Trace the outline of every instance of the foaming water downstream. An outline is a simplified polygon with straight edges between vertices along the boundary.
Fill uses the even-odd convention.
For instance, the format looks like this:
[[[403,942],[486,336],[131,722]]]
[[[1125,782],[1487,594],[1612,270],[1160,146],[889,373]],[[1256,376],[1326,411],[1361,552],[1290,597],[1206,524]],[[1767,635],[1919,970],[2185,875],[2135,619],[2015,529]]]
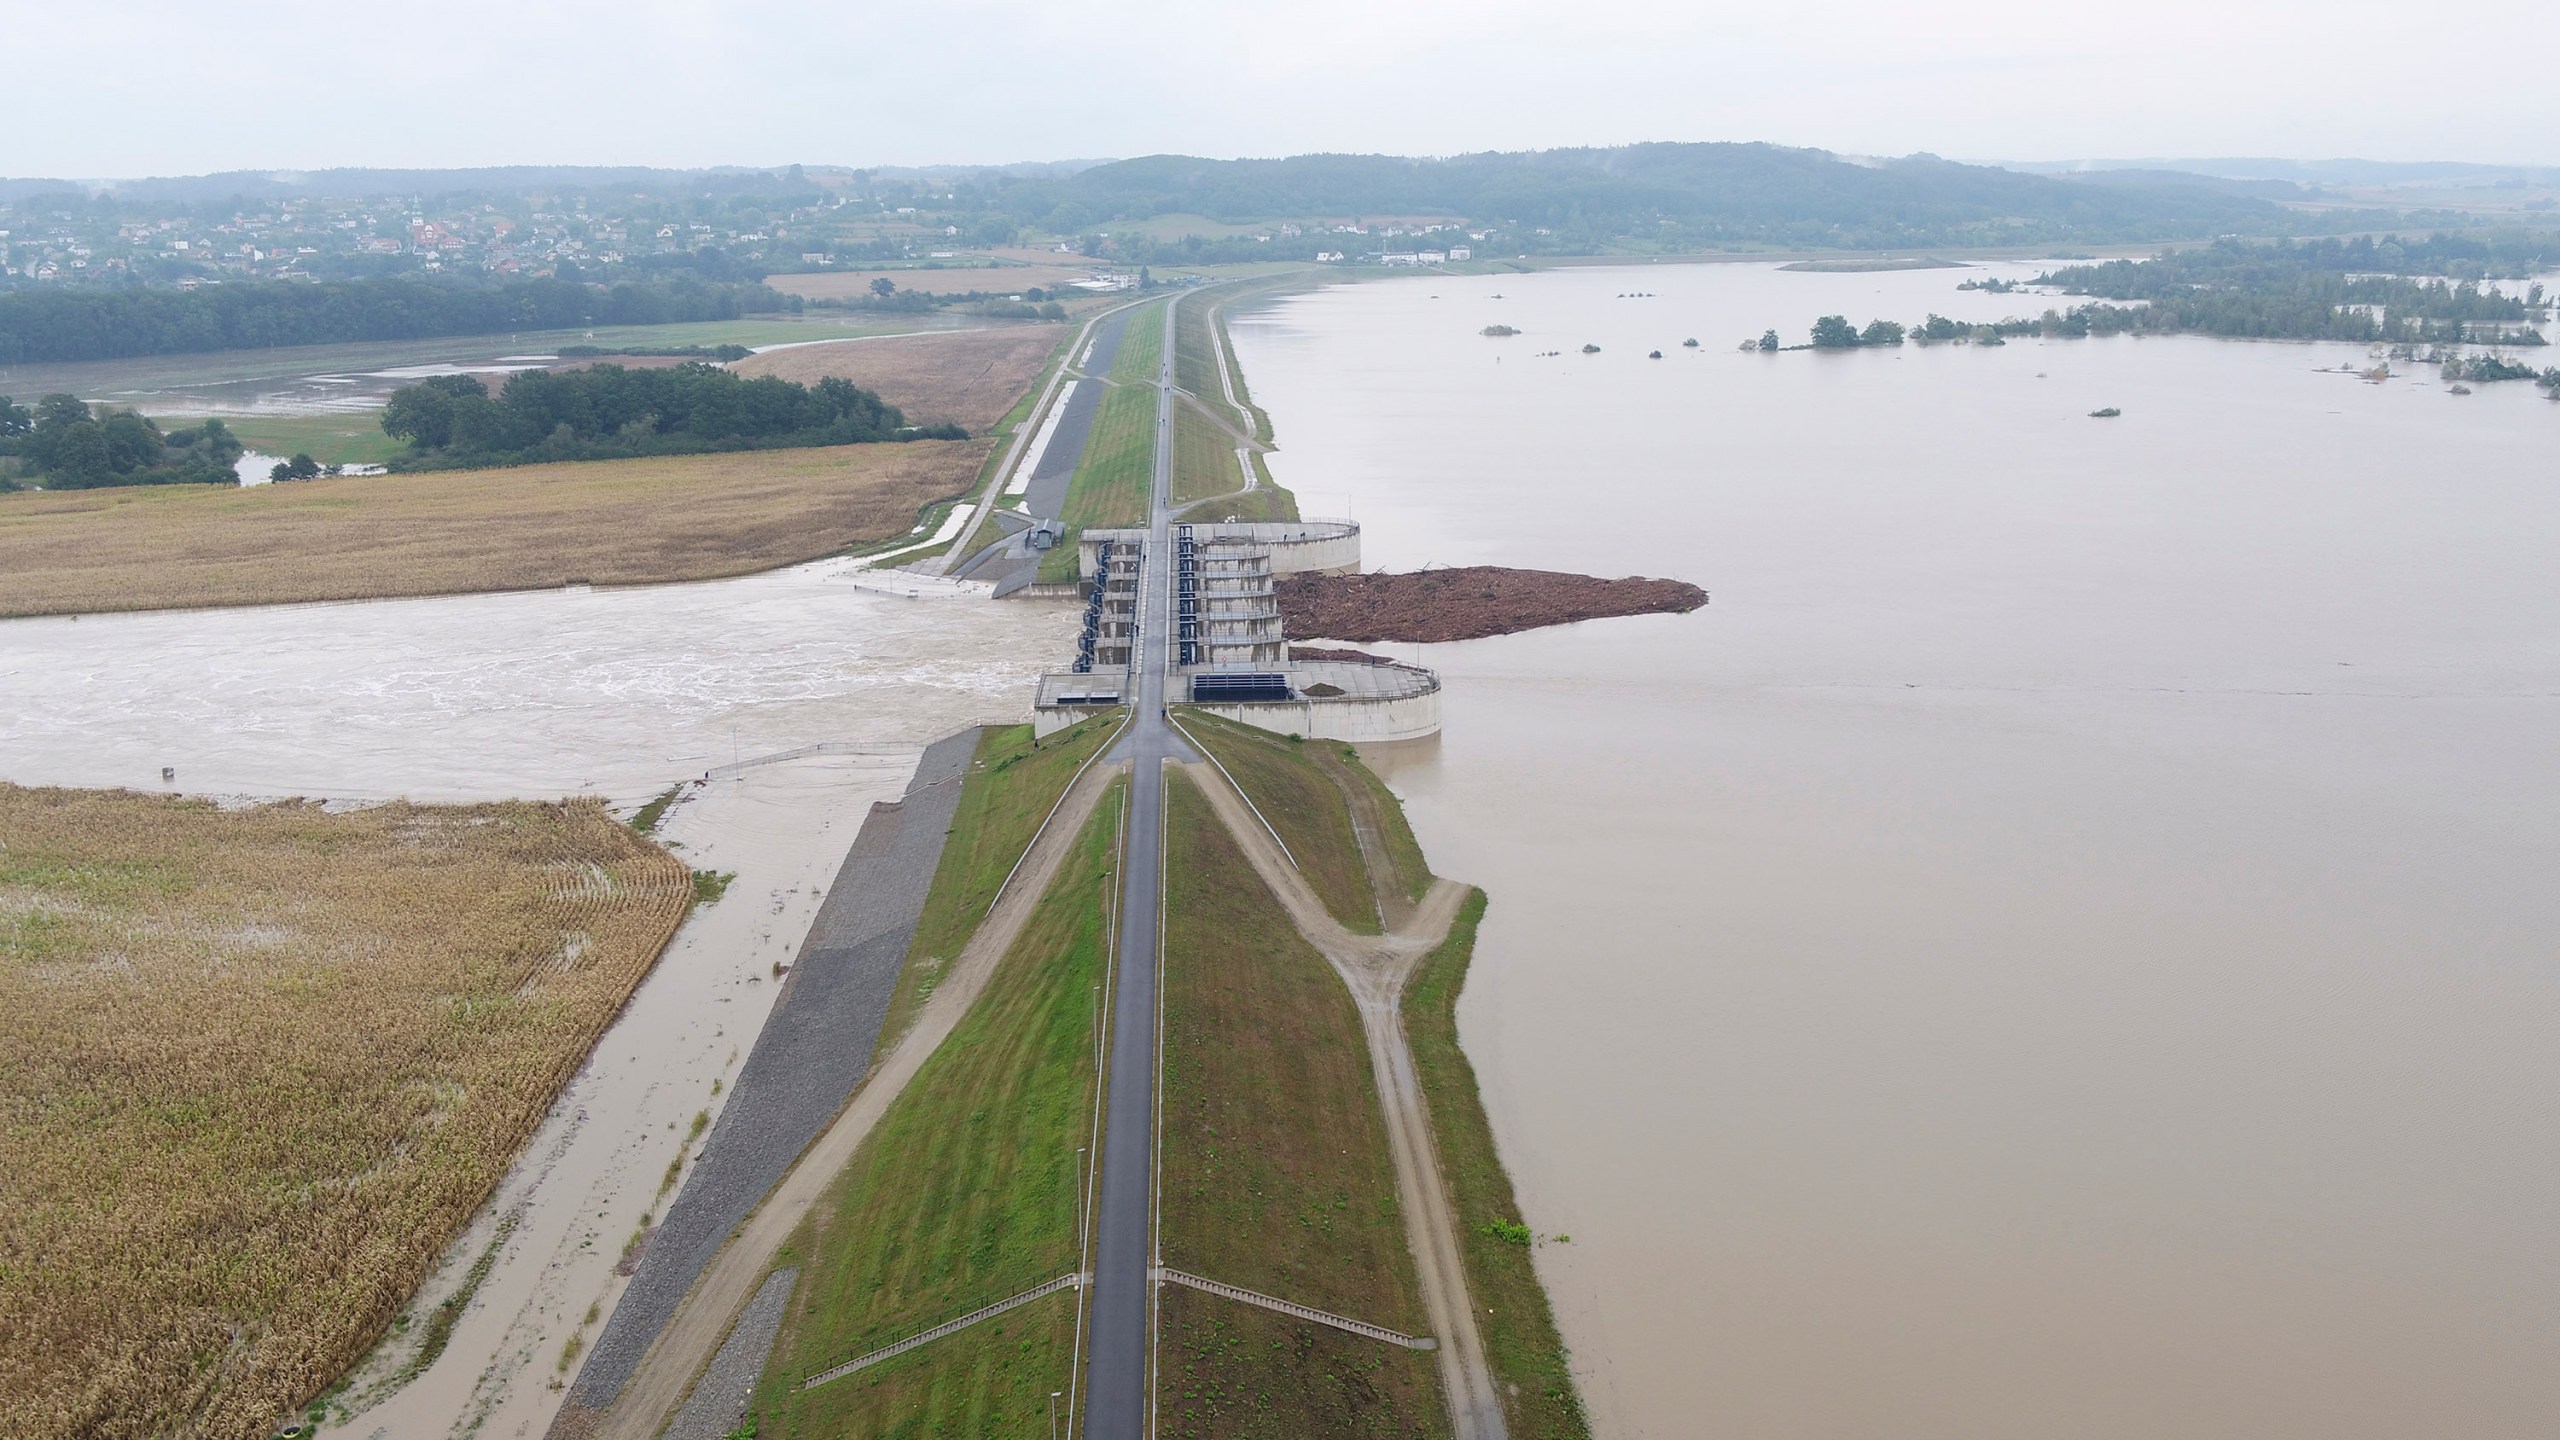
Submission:
[[[589,790],[629,798],[722,764],[823,740],[916,745],[978,719],[1021,717],[1037,669],[1068,649],[1068,613],[1035,604],[905,600],[853,587],[820,565],[744,579],[689,585],[0,622],[0,777],[27,782],[157,788],[165,765],[187,792],[433,798],[558,794]]]
[[[2427,373],[2371,387],[2323,368],[2369,364],[2360,348],[2131,339],[1829,354],[1737,355],[1736,339],[1814,319],[2032,314],[2044,299],[1955,293],[1962,271],[1829,276],[1724,265],[1395,281],[1292,297],[1236,322],[1239,357],[1279,431],[1274,473],[1321,508],[1347,490],[1375,566],[1489,563],[1695,579],[1715,592],[1711,608],[1427,649],[1448,682],[1440,741],[1380,757],[1436,865],[1493,896],[1461,1027],[1532,1224],[1573,1238],[1537,1252],[1606,1436],[2322,1439],[2543,1435],[2560,1409],[2560,1050],[2560,887],[2560,597],[2548,577],[2560,540],[2560,410],[2518,384],[2454,398]]]

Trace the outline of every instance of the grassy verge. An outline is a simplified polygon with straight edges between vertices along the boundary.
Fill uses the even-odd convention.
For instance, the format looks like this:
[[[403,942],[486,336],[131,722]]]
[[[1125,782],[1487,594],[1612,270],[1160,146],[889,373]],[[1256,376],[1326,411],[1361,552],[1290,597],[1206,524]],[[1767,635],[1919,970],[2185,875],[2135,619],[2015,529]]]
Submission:
[[[1221,521],[1231,518],[1242,521],[1259,522],[1291,521],[1300,518],[1294,496],[1288,491],[1265,485],[1248,492],[1196,502],[1176,518],[1197,522]]]
[[[1215,423],[1196,402],[1187,399],[1179,401],[1174,408],[1171,495],[1176,504],[1229,494],[1244,489],[1244,477],[1235,457],[1236,440],[1230,432]]]
[[[1161,1218],[1165,1259],[1176,1268],[1416,1334],[1425,1326],[1375,1084],[1354,1002],[1328,964],[1299,935],[1192,781],[1178,774],[1168,777]],[[1163,1367],[1160,1400],[1169,1410],[1205,1385],[1223,1396],[1286,1396],[1303,1378],[1298,1355],[1283,1338],[1295,1322],[1247,1320],[1233,1307],[1210,1307],[1185,1300],[1164,1336],[1186,1358]],[[1362,1340],[1353,1349],[1370,1371],[1344,1392],[1353,1408],[1348,1428],[1273,1433],[1366,1434],[1377,1417],[1402,1417],[1396,1433],[1446,1433],[1435,1369],[1427,1355]],[[1251,1339],[1226,1346],[1210,1320]],[[1220,1424],[1203,1433],[1244,1433]]]
[[[1206,402],[1223,404],[1224,391],[1220,382],[1211,333],[1219,300],[1205,293],[1188,297],[1178,310],[1176,326],[1175,384]]]
[[[1153,471],[1156,392],[1152,386],[1126,383],[1109,388],[1102,396],[1084,450],[1069,483],[1061,518],[1075,530],[1097,527],[1137,527],[1146,524]]]
[[[1380,928],[1376,899],[1345,797],[1316,756],[1326,748],[1322,742],[1295,741],[1187,709],[1182,719],[1189,733],[1214,756],[1277,834],[1328,911],[1345,926],[1361,933],[1377,933]]]
[[[1503,1399],[1512,1440],[1585,1440],[1589,1431],[1546,1294],[1535,1272],[1527,1232],[1483,1111],[1472,1066],[1458,1045],[1455,1013],[1486,901],[1481,891],[1471,893],[1445,942],[1424,960],[1410,982],[1403,1001],[1404,1020],[1420,1082],[1429,1106],[1443,1175],[1460,1222],[1468,1279],[1497,1392]]]
[[[1345,787],[1345,798],[1355,811],[1372,821],[1373,832],[1381,837],[1383,853],[1372,868],[1372,882],[1392,894],[1400,894],[1409,902],[1419,902],[1433,881],[1425,856],[1396,797],[1361,760],[1356,749],[1348,745],[1308,745],[1307,754]]]
[[[1119,728],[1116,714],[1092,718],[1044,740],[1035,740],[1029,724],[986,729],[969,769],[932,885],[875,1050],[875,1060],[901,1037],[941,976],[947,962],[958,955],[994,901],[996,894],[1079,769]]]
[[[774,1263],[803,1268],[754,1403],[760,1437],[1028,1433],[1052,1391],[1067,1388],[1072,1297],[995,1319],[811,1392],[794,1388],[801,1378],[1071,1271],[1078,1263],[1083,1148],[1091,1135],[1098,988],[1104,973],[1123,786],[1116,786],[1075,841],[1054,882],[971,1011],[914,1078]]]
[[[319,480],[255,487],[151,486],[0,495],[0,616],[352,599],[556,587],[570,581],[631,584],[710,579],[774,568],[909,534],[921,510],[964,492],[978,472],[988,441],[856,445]]]
[[[1163,1294],[1159,1434],[1169,1440],[1312,1440],[1424,1440],[1449,1433],[1430,1357],[1204,1293],[1167,1286]]]
[[[1124,384],[1151,387],[1156,381],[1162,350],[1164,301],[1143,304],[1133,310],[1125,324],[1122,341],[1115,355],[1109,378]]]

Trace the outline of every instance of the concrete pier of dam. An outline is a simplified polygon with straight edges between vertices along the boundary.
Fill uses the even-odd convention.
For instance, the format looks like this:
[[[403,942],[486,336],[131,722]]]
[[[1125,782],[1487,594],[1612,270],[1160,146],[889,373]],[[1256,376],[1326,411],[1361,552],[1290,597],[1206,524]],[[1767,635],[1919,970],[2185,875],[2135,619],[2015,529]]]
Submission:
[[[1413,739],[1436,733],[1440,724],[1440,682],[1434,671],[1406,664],[1293,660],[1275,593],[1275,577],[1291,573],[1357,571],[1360,528],[1348,520],[1228,522],[1172,526],[1166,555],[1151,556],[1149,531],[1087,530],[1078,543],[1086,616],[1071,669],[1043,676],[1035,701],[1035,733],[1046,736],[1135,694],[1130,677],[1146,643],[1164,643],[1169,666],[1167,697],[1271,732],[1358,743]],[[1173,607],[1167,636],[1142,636],[1138,617],[1149,566],[1172,566]]]

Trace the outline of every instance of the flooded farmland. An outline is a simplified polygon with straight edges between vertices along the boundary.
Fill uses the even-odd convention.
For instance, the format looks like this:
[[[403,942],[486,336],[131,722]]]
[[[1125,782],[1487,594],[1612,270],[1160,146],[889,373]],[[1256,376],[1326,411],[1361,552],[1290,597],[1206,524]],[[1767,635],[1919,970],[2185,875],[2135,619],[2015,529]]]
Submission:
[[[2560,1010],[2560,605],[2547,574],[2560,540],[2560,409],[2520,383],[2455,397],[2429,369],[2362,384],[2363,347],[2134,338],[1780,355],[1736,353],[1767,327],[1798,340],[1815,317],[1992,320],[2048,301],[1954,290],[1967,271],[1789,275],[1766,265],[1657,266],[1339,286],[1236,318],[1238,354],[1279,435],[1272,470],[1316,511],[1360,518],[1371,566],[1495,564],[1687,578],[1713,590],[1709,609],[1427,648],[1448,682],[1440,741],[1383,759],[1437,867],[1493,897],[1460,1023],[1530,1221],[1559,1241],[1538,1252],[1602,1434],[1614,1437],[2368,1437],[2539,1434],[2560,1409],[2560,1143],[2550,1122]]]

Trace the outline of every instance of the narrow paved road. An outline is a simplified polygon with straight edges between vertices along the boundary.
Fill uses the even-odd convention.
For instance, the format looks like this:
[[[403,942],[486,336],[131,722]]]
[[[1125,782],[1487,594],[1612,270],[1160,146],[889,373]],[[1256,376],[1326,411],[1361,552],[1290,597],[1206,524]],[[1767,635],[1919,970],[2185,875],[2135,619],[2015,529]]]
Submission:
[[[1157,1084],[1164,761],[1191,756],[1164,718],[1173,567],[1169,510],[1175,303],[1166,305],[1160,362],[1149,537],[1143,557],[1133,724],[1116,754],[1132,763],[1120,952],[1111,1010],[1106,1115],[1097,1206],[1093,1330],[1083,1429],[1085,1440],[1141,1440],[1148,1433],[1153,1314],[1155,1109]]]

